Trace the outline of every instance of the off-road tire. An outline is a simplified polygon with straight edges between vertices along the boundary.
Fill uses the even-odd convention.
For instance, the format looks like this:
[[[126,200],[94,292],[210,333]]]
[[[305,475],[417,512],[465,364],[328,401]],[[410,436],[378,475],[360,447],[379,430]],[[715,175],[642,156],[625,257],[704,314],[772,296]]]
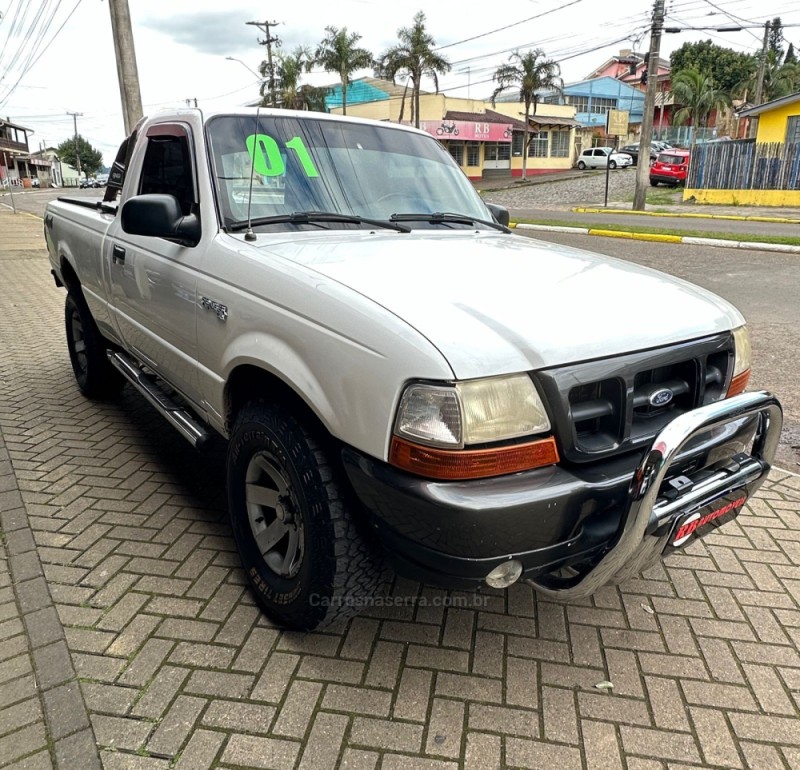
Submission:
[[[306,631],[321,628],[333,622],[354,615],[372,599],[385,591],[390,575],[378,548],[353,514],[343,486],[338,483],[336,471],[318,438],[284,406],[256,400],[243,406],[235,421],[227,454],[227,483],[231,525],[243,567],[258,603],[267,614],[285,626]],[[264,462],[287,483],[281,507],[292,511],[287,520],[302,528],[302,555],[295,574],[276,572],[273,551],[263,555],[254,535],[253,510],[264,511],[262,518],[269,516],[273,525],[278,518],[277,507],[254,505],[248,498],[247,476],[259,462]]]
[[[124,377],[108,362],[106,352],[108,345],[100,332],[83,297],[79,294],[69,291],[65,303],[65,327],[69,357],[79,390],[86,397],[92,399],[107,399],[118,395],[125,383]]]

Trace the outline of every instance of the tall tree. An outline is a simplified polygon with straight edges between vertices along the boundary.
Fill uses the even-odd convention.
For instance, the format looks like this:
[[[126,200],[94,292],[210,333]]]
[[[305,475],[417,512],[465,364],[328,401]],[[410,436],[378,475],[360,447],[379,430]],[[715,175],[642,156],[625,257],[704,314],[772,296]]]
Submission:
[[[102,153],[91,145],[91,144],[79,134],[77,136],[77,146],[78,150],[77,154],[80,158],[81,169],[87,178],[98,172],[103,166]],[[56,152],[60,160],[76,168],[76,140],[74,136],[60,143],[56,149]]]
[[[526,177],[529,140],[529,120],[532,106],[535,117],[540,91],[555,91],[562,94],[563,84],[558,63],[546,57],[544,50],[536,48],[522,53],[518,49],[510,55],[509,62],[499,67],[492,77],[498,84],[492,95],[493,106],[498,95],[507,89],[516,88],[519,92],[519,100],[525,105],[525,124],[523,144],[523,153],[522,176]]]
[[[784,63],[787,64],[797,64],[797,58],[793,44],[790,42],[785,56]]]
[[[732,95],[740,85],[756,72],[758,62],[756,57],[714,44],[710,39],[691,43],[685,43],[673,52],[670,57],[671,70],[674,75],[685,69],[693,68],[712,79],[719,89]]]
[[[784,53],[783,44],[783,25],[780,17],[775,17],[770,23],[768,39],[768,50],[770,54],[770,58],[777,63],[782,63]]]
[[[302,76],[311,70],[314,63],[313,53],[306,47],[298,46],[289,54],[277,54],[276,76],[278,95],[278,103],[281,108],[285,109],[325,111],[325,98],[327,89],[301,83]],[[265,79],[261,86],[262,106],[267,106],[271,103],[266,79],[269,73],[268,62],[263,61],[259,70]]]
[[[732,107],[732,101],[728,93],[716,87],[713,80],[698,70],[690,67],[679,72],[672,80],[672,94],[676,104],[683,105],[674,113],[673,122],[680,124],[685,123],[690,119],[693,127],[691,149],[694,149],[697,139],[697,129],[706,123],[712,110]]]
[[[357,33],[348,33],[347,26],[340,29],[329,25],[326,29],[327,35],[320,43],[316,50],[313,61],[321,66],[328,72],[334,72],[339,75],[342,89],[342,111],[346,115],[347,101],[347,88],[353,73],[358,70],[373,66],[373,57],[370,51],[357,45],[362,36]]]
[[[420,128],[420,90],[422,77],[429,77],[433,80],[436,92],[438,93],[438,76],[450,72],[451,66],[446,58],[435,52],[435,40],[426,28],[426,18],[424,12],[420,11],[414,15],[412,26],[398,29],[398,44],[388,49],[379,59],[378,70],[385,77],[395,82],[399,74],[405,75],[411,83],[415,127]]]

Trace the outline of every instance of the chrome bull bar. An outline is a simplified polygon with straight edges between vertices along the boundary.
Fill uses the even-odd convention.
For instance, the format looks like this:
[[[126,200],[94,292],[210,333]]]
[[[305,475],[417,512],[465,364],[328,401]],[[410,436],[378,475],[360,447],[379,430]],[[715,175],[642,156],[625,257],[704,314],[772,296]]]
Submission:
[[[719,497],[729,491],[746,486],[750,495],[756,491],[768,474],[778,446],[783,419],[781,405],[776,397],[766,392],[750,392],[705,406],[679,416],[665,427],[657,436],[635,472],[629,488],[628,505],[621,530],[614,545],[594,566],[562,588],[545,586],[534,580],[528,580],[541,594],[563,601],[588,597],[605,584],[621,582],[636,575],[659,560],[676,517],[689,507]],[[687,444],[698,435],[750,417],[758,418],[751,453],[745,457],[737,456],[729,468],[718,471],[673,500],[659,497],[662,485],[671,467]]]

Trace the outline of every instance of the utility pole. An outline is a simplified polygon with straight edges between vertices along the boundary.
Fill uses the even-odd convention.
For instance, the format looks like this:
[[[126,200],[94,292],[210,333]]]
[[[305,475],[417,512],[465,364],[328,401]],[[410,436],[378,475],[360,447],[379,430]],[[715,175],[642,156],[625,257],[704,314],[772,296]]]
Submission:
[[[764,26],[764,33],[763,42],[758,71],[754,100],[754,106],[761,106],[763,97],[763,89],[768,51],[769,35],[771,25],[768,20]],[[756,135],[758,122],[750,118],[748,124],[748,136],[753,139]]]
[[[649,163],[653,126],[654,111],[658,82],[658,71],[661,37],[663,27],[665,11],[665,0],[655,0],[653,11],[650,46],[647,69],[647,85],[644,104],[644,111],[641,128],[639,151],[639,160],[637,164],[633,210],[644,211],[646,203],[646,193],[649,186]]]
[[[81,174],[81,166],[79,152],[77,121],[77,116],[83,116],[83,113],[75,112],[68,112],[67,114],[73,116],[74,126],[74,137],[76,161],[76,167],[79,178]]]
[[[143,114],[136,58],[128,0],[109,0],[109,6],[110,12],[123,114],[124,128],[126,135],[130,133]]]
[[[270,102],[272,107],[277,107],[277,102],[275,84],[274,70],[272,54],[272,46],[274,43],[276,47],[280,47],[281,42],[279,38],[270,34],[270,28],[278,26],[279,22],[274,21],[270,22],[267,21],[263,22],[251,21],[246,23],[247,25],[254,26],[261,30],[265,35],[265,39],[257,41],[262,45],[266,46],[267,51],[268,73],[269,71],[268,85],[270,96]]]

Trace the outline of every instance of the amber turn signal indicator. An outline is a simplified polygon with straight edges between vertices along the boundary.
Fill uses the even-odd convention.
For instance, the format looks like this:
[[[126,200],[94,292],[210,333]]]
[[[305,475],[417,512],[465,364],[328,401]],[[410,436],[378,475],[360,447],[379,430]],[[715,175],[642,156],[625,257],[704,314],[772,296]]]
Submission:
[[[419,445],[394,436],[391,444],[389,458],[390,464],[407,471],[430,479],[451,480],[476,479],[508,474],[554,464],[560,461],[555,441],[552,437],[527,443],[488,449],[443,450]]]
[[[727,397],[731,397],[739,394],[745,391],[749,382],[751,371],[749,368],[737,375],[738,376],[733,377],[727,393]]]

